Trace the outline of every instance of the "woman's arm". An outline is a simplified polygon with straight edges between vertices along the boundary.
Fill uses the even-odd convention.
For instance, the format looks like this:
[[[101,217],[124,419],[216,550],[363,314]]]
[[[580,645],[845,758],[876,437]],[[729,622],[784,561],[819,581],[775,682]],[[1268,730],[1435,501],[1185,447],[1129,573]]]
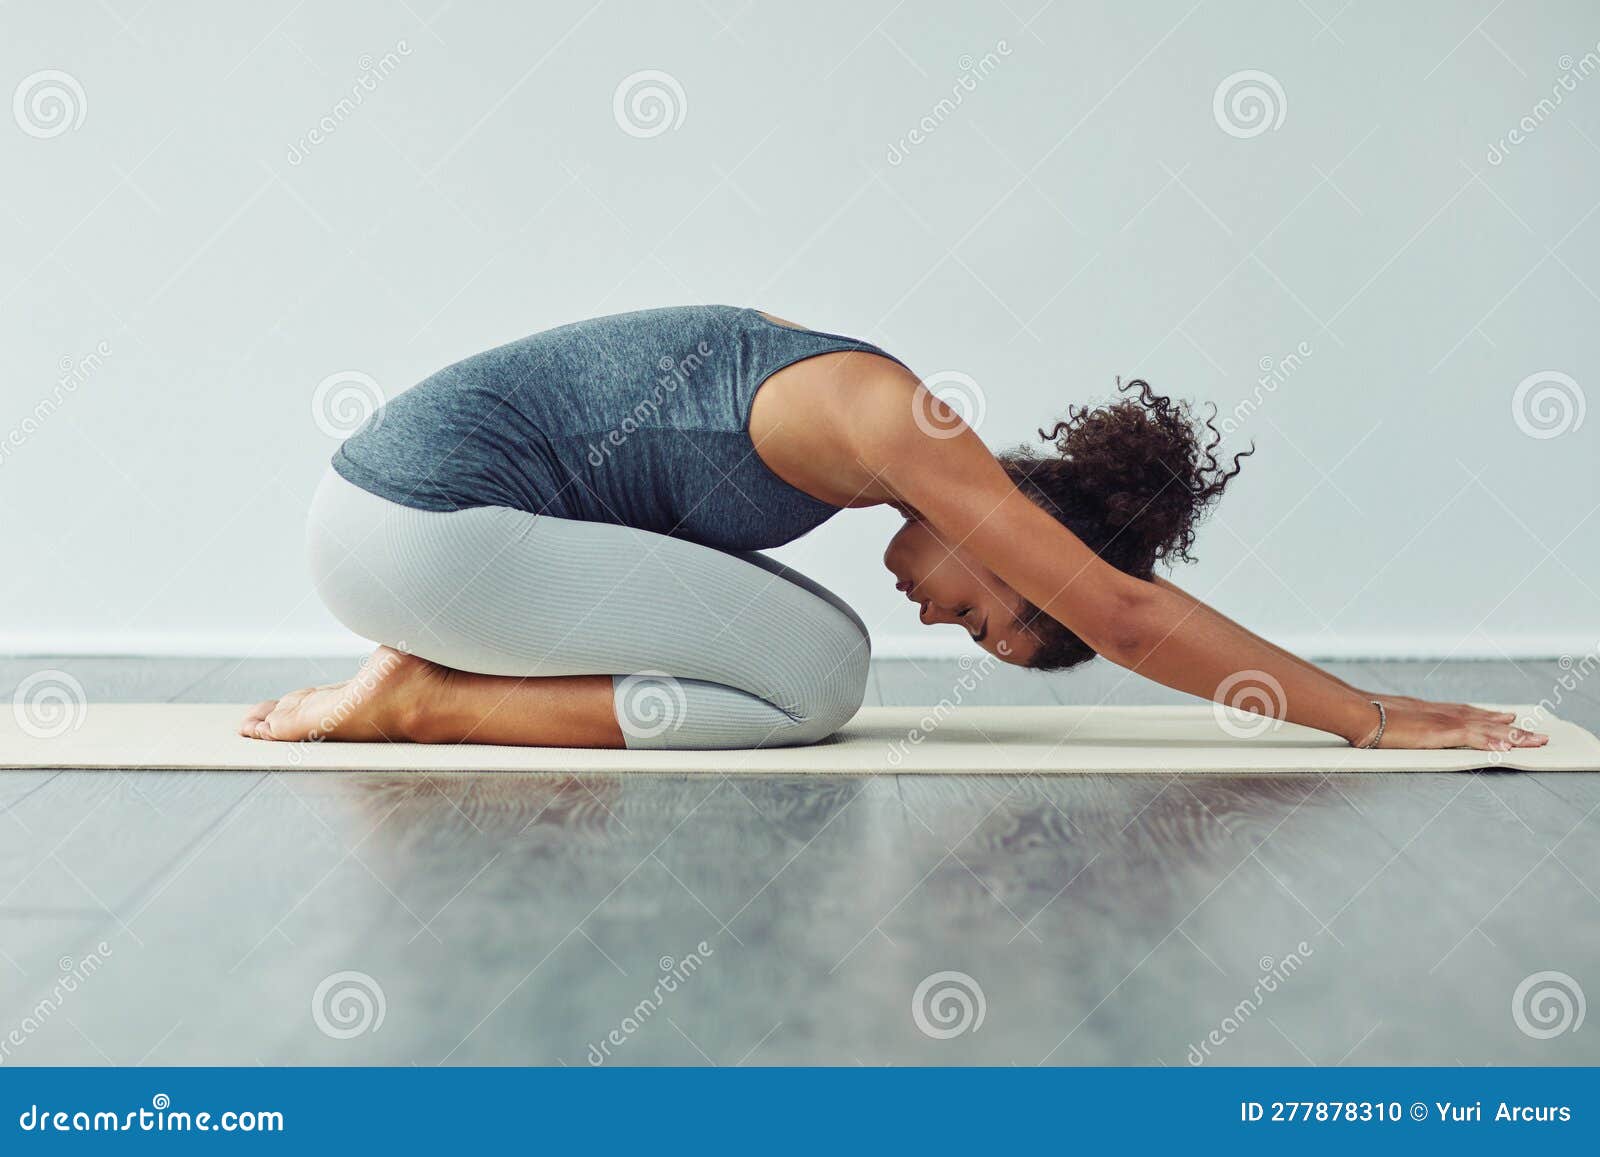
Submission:
[[[1343,687],[1348,687],[1364,699],[1381,699],[1386,703],[1429,703],[1429,699],[1419,699],[1409,695],[1395,695],[1386,691],[1365,691],[1346,682],[1330,671],[1321,672]],[[1322,671],[1322,667],[1318,667],[1290,651],[1286,651],[1258,635],[1252,633],[1254,638],[1264,647],[1270,647],[1287,663],[1297,663],[1303,667],[1311,667],[1316,671]],[[1170,590],[1193,603],[1201,602],[1176,584],[1158,574],[1149,581]],[[1449,703],[1442,706],[1455,707],[1466,707],[1470,704],[1458,703]],[[1242,631],[1246,631],[1246,627],[1241,626],[1232,619],[1228,621]],[[1220,616],[1223,611],[1216,611]]]
[[[1300,657],[1274,644],[1251,633],[1262,645],[1268,647],[1285,662],[1316,670],[1367,700],[1386,698],[1385,696],[1365,691],[1355,687],[1329,672],[1324,671]],[[1201,601],[1160,575],[1152,577],[1152,582],[1169,590],[1190,603],[1200,603]],[[1241,631],[1248,630],[1230,618],[1228,621]],[[1396,696],[1390,698],[1402,698]]]
[[[848,433],[857,460],[878,478],[890,497],[916,510],[948,541],[973,552],[1014,590],[1079,636],[1102,657],[1171,687],[1211,700],[1245,672],[1260,671],[1282,688],[1282,717],[1363,744],[1378,728],[1378,713],[1367,696],[1269,644],[1171,585],[1136,579],[1107,564],[1058,521],[1019,492],[975,433],[961,427],[957,416],[907,375],[886,375],[855,398]],[[1383,746],[1434,747],[1466,746],[1495,751],[1544,741],[1510,727],[1512,716],[1440,705],[1400,706],[1390,712]],[[937,412],[941,437],[928,435],[913,415]]]
[[[1357,688],[1329,672],[1321,672],[1341,685],[1354,691],[1366,701],[1381,700],[1388,706],[1398,703],[1446,707],[1455,709],[1478,710],[1467,704],[1453,703],[1439,703],[1415,697],[1383,692],[1375,692]],[[1251,633],[1259,642],[1270,648],[1286,662],[1321,671],[1308,661]],[[1189,602],[1201,602],[1196,597],[1178,587],[1167,579],[1157,575],[1151,581],[1172,591]],[[1235,621],[1228,619],[1239,630],[1248,630]]]
[[[1264,646],[1269,648],[1285,662],[1321,671],[1306,660],[1258,636],[1252,635]],[[1171,591],[1188,603],[1199,604],[1203,602],[1161,575],[1156,575],[1150,580],[1155,584]],[[1329,672],[1322,671],[1326,675],[1341,685],[1369,699],[1379,698],[1357,688]],[[1233,620],[1227,620],[1240,630],[1248,630]],[[1214,613],[1221,615],[1220,610]]]

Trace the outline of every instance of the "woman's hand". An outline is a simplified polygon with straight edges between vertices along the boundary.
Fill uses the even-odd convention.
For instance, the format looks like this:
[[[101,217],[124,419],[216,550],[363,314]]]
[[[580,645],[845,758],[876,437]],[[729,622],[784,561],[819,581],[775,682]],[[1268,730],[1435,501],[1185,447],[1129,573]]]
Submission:
[[[1458,748],[1503,752],[1518,748],[1540,747],[1548,743],[1548,735],[1516,727],[1514,712],[1494,712],[1464,704],[1441,703],[1405,697],[1374,695],[1373,699],[1383,702],[1387,713],[1387,723],[1378,747],[1425,749]],[[1354,741],[1356,746],[1365,746],[1378,729],[1375,718],[1372,729]]]

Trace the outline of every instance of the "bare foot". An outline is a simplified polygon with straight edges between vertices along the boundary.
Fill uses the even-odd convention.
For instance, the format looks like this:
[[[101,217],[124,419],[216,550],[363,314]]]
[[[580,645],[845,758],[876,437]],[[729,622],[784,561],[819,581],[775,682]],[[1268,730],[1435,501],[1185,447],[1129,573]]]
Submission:
[[[382,645],[367,658],[356,676],[342,683],[302,689],[255,705],[242,721],[238,733],[249,738],[285,741],[389,741],[413,739],[414,724],[431,698],[437,698],[447,680],[448,670],[426,660]]]

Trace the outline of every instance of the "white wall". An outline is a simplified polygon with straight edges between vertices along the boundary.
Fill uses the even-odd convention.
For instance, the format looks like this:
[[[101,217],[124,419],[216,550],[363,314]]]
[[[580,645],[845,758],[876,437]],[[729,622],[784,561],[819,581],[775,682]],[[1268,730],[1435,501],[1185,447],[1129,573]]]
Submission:
[[[1600,74],[1600,15],[1590,3],[1097,3],[539,3],[148,4],[31,1],[7,5],[0,65],[6,95],[43,69],[70,73],[83,122],[67,128],[23,101],[0,126],[0,477],[6,549],[0,650],[270,652],[339,650],[351,642],[313,600],[299,554],[301,514],[334,443],[313,420],[313,391],[329,374],[356,369],[391,394],[455,358],[567,319],[672,302],[735,302],[884,343],[920,370],[970,374],[986,401],[980,432],[995,446],[1011,444],[1071,401],[1105,396],[1120,372],[1223,407],[1260,398],[1231,442],[1259,447],[1180,580],[1263,632],[1319,654],[1485,655],[1587,651],[1600,642],[1600,413],[1556,437],[1530,437],[1512,413],[1518,383],[1545,370],[1570,376],[1569,406],[1600,387]],[[924,632],[877,564],[892,516],[870,511],[841,517],[783,555],[858,604],[884,652],[950,645],[951,633]],[[1268,72],[1282,89],[1282,124],[1251,137],[1226,133],[1213,108],[1219,82],[1246,68]],[[645,139],[620,128],[612,97],[625,76],[664,70],[682,87],[682,124]],[[1311,352],[1280,386],[1261,391],[1257,378],[1304,343]],[[348,116],[337,110],[368,65],[383,72]],[[324,116],[334,127],[319,144],[302,142]],[[100,362],[63,388],[63,366]],[[1495,145],[1528,117],[1521,143]]]

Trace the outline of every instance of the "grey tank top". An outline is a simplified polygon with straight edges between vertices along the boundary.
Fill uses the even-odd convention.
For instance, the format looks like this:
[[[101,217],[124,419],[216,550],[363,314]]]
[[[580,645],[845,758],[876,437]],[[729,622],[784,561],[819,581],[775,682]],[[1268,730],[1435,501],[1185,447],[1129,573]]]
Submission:
[[[874,345],[838,335],[778,325],[751,308],[692,305],[612,315],[550,329],[457,362],[390,400],[337,450],[331,464],[341,476],[364,490],[416,510],[447,511],[495,505],[576,520],[618,524],[673,536],[728,551],[765,549],[788,542],[821,524],[839,510],[783,482],[760,460],[748,430],[755,392],[770,375],[793,363],[828,352],[854,351],[889,357]]]

